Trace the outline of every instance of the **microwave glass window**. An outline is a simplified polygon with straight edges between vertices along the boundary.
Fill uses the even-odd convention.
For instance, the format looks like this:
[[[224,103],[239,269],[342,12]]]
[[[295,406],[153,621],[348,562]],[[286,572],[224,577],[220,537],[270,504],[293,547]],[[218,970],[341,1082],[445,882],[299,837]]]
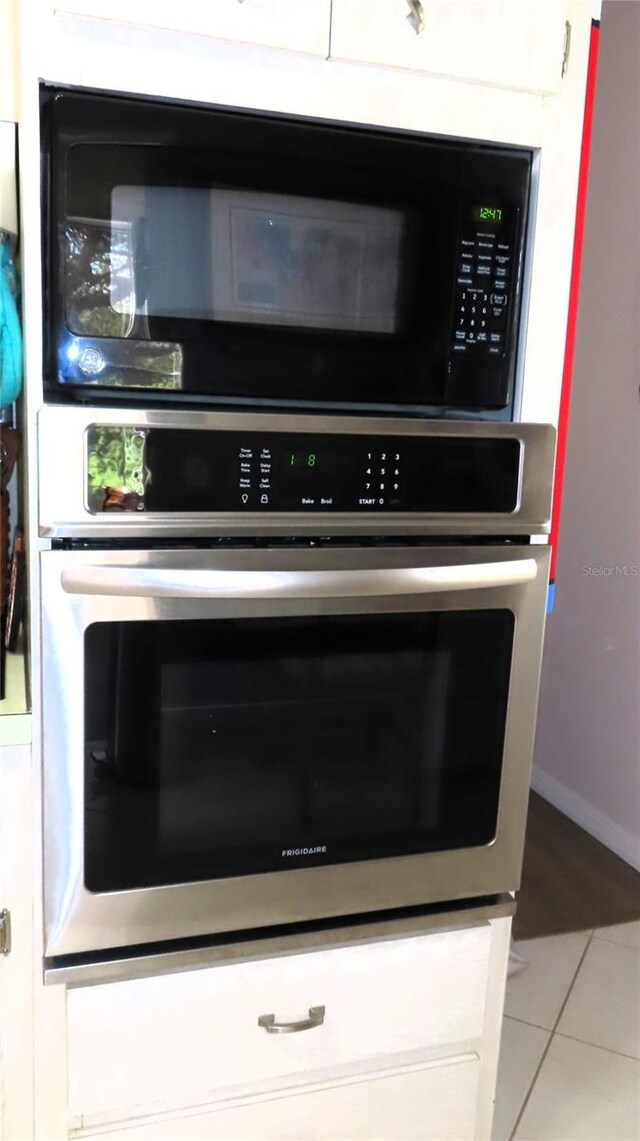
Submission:
[[[268,871],[301,864],[346,861],[490,843],[495,836],[514,623],[511,611],[448,613],[94,624],[85,633],[85,880],[89,891],[100,892]]]
[[[65,280],[66,320],[68,330],[80,336],[127,338],[134,334],[136,309],[132,238],[130,226],[78,218],[67,221],[62,234]]]
[[[232,189],[168,187],[115,186],[111,200],[113,242],[110,260],[110,299],[112,310],[129,316],[177,318],[314,329],[393,334],[398,329],[401,279],[406,269],[404,212],[370,205]]]
[[[72,337],[65,335],[60,350],[61,368],[82,375],[84,383],[107,383],[113,388],[127,389],[178,390],[183,387],[182,349],[180,344],[153,339],[144,306],[138,311],[136,296],[136,283],[141,276],[136,272],[134,243],[131,226],[125,223],[106,223],[77,218],[65,225],[61,239],[65,282],[65,324]]]

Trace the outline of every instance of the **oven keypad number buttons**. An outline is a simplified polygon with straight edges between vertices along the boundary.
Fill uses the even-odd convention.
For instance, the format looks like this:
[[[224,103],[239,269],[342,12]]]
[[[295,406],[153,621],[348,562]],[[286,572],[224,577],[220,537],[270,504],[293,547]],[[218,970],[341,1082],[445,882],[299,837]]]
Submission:
[[[358,500],[358,506],[373,509],[383,509],[400,497],[401,463],[401,454],[394,450],[384,450],[379,452],[367,451],[363,487],[363,491]]]
[[[511,259],[511,245],[494,234],[480,231],[464,232],[459,242],[458,265],[454,306],[454,324],[452,342],[452,352],[455,357],[472,353],[496,357],[503,355],[509,294]]]

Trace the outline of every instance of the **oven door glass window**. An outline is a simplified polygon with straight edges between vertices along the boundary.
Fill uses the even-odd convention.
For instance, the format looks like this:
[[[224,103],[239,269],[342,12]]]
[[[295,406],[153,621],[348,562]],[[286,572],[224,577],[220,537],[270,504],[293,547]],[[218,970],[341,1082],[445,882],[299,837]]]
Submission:
[[[85,884],[90,891],[103,892],[422,852],[489,844],[495,837],[515,616],[506,609],[415,614],[96,623],[85,632]]]

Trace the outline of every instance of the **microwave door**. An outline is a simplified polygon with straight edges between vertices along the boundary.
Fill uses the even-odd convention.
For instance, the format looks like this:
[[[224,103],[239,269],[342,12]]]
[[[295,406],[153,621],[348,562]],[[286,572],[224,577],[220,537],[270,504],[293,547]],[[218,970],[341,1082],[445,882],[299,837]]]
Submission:
[[[75,398],[134,400],[137,394],[171,406],[196,401],[204,405],[373,411],[512,420],[522,359],[528,245],[527,224],[535,175],[533,151],[486,142],[448,139],[349,125],[51,89],[45,92],[44,145],[51,189],[45,205],[45,254],[48,260],[46,385],[49,391]],[[135,264],[131,283],[120,259],[128,227]]]

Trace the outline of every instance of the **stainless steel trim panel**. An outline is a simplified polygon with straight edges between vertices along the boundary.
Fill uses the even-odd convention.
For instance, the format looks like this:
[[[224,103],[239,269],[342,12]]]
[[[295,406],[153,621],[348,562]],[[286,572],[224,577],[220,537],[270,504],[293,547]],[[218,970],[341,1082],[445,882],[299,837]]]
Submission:
[[[517,345],[516,370],[514,382],[513,418],[518,421],[521,415],[526,359],[526,347],[532,285],[535,236],[538,202],[540,174],[540,149],[535,149],[533,157],[527,219],[526,242],[521,254],[524,268],[521,284],[520,315],[517,336]]]
[[[44,406],[38,416],[39,488],[39,535],[47,537],[126,538],[231,536],[260,536],[431,535],[463,534],[482,535],[543,534],[549,533],[556,431],[548,425],[467,421],[463,422],[283,414],[226,413],[173,410],[154,411],[135,409]],[[95,515],[86,508],[86,430],[93,425],[201,430],[405,436],[516,439],[521,443],[520,489],[516,509],[509,513],[283,513],[138,514],[122,512]]]
[[[264,933],[257,939],[223,942],[209,947],[194,949],[181,949],[99,960],[61,964],[45,959],[43,978],[44,984],[64,984],[68,986],[93,985],[113,981],[162,975],[185,970],[202,969],[289,955],[332,949],[482,925],[493,919],[512,916],[517,908],[512,895],[502,894],[489,903],[454,909],[445,909],[411,917],[394,917],[359,923],[348,922],[332,928],[312,931],[307,930],[274,936]]]
[[[242,550],[46,551],[41,554],[42,604],[46,956],[88,953],[120,947],[425,905],[515,890],[519,883],[540,667],[549,558],[547,545],[490,545],[473,547],[275,548]],[[289,870],[210,881],[99,894],[89,893],[84,886],[83,805],[84,754],[83,657],[85,628],[98,621],[141,621],[325,614],[366,614],[483,609],[511,609],[516,617],[496,840],[487,846]],[[149,575],[157,593],[75,593],[65,587],[95,584],[97,574],[103,584]],[[220,573],[231,588],[216,594],[183,593],[185,578],[193,574],[200,583]],[[181,582],[179,595],[164,594],[157,582]],[[435,575],[440,581],[435,591],[420,589]],[[250,590],[242,591],[245,574],[252,576]],[[264,589],[273,575],[277,589]],[[479,582],[476,590],[462,572]]]

